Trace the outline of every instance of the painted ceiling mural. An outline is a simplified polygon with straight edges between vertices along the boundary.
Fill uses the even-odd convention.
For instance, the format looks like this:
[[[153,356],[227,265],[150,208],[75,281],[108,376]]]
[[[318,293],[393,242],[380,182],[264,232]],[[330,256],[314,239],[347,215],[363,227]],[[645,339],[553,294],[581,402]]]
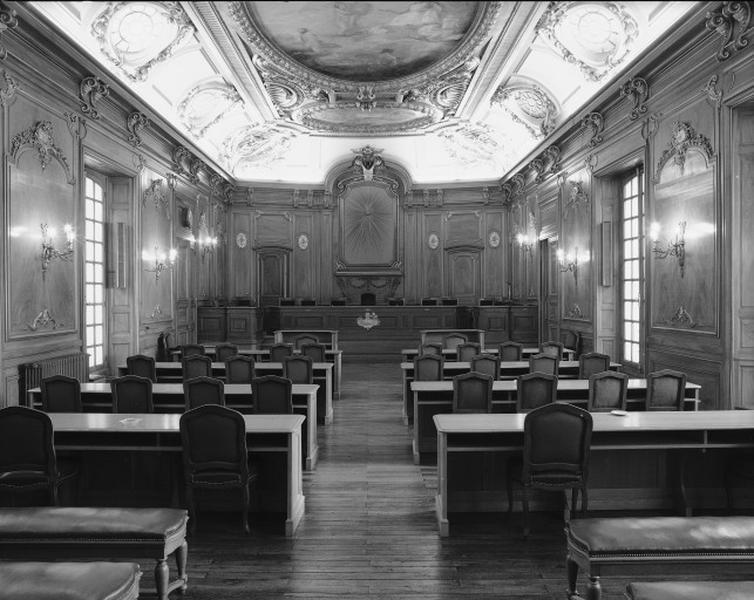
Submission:
[[[29,2],[35,10],[101,64],[103,79],[115,79],[132,89],[158,115],[172,124],[205,159],[237,182],[322,183],[331,166],[349,159],[352,148],[368,145],[384,148],[383,157],[404,167],[416,183],[499,181],[534,149],[547,147],[547,136],[606,86],[625,84],[624,68],[646,47],[674,27],[698,2],[589,1],[515,2],[188,2],[138,0],[113,2]]]

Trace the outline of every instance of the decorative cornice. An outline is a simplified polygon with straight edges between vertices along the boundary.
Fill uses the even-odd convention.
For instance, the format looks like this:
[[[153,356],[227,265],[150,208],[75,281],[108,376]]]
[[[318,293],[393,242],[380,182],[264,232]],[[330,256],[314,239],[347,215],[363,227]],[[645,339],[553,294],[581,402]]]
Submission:
[[[53,158],[59,162],[65,171],[68,184],[74,184],[76,180],[61,149],[55,145],[53,125],[51,121],[39,121],[34,125],[15,135],[11,140],[10,157],[16,165],[21,154],[27,149],[33,149],[37,151],[41,168],[43,172]]]
[[[706,28],[719,34],[724,40],[716,56],[721,63],[731,57],[733,53],[746,47],[750,43],[746,37],[750,31],[751,11],[750,2],[746,1],[729,2],[725,1],[719,9],[713,12],[709,10],[706,14]]]
[[[594,111],[596,112],[591,112],[584,116],[581,122],[581,128],[584,129],[590,128],[592,132],[592,136],[589,142],[589,147],[595,147],[603,141],[603,138],[601,134],[604,130],[605,125],[604,123],[604,119],[601,113]]]
[[[127,116],[126,127],[129,133],[128,140],[135,148],[139,148],[142,144],[142,139],[140,135],[143,130],[149,126],[150,122],[149,118],[145,114],[138,111],[134,111]]]
[[[15,10],[7,7],[4,3],[0,3],[0,34],[1,34],[10,29],[16,29],[18,25],[17,14]],[[7,49],[2,45],[0,45],[0,60],[7,58]]]
[[[100,117],[99,111],[96,105],[102,99],[108,97],[110,92],[108,84],[102,80],[94,76],[90,76],[85,78],[81,81],[79,89],[80,107],[82,112],[97,121]]]
[[[658,182],[661,173],[668,161],[672,158],[674,162],[680,169],[683,174],[687,152],[693,148],[699,150],[705,157],[708,163],[714,158],[714,151],[710,140],[702,134],[695,131],[690,123],[682,121],[674,121],[672,125],[672,130],[671,139],[667,147],[663,152],[657,164],[653,181]]]
[[[646,103],[649,96],[649,87],[646,80],[640,77],[634,77],[623,84],[619,90],[621,98],[630,96],[633,102],[633,106],[630,112],[629,119],[634,120],[638,119],[641,115],[646,113],[648,109]]]

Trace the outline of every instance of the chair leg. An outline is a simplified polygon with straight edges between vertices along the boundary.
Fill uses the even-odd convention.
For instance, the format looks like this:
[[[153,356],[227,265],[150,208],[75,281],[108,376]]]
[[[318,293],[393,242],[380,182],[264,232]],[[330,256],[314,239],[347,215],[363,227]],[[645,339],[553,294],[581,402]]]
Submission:
[[[522,504],[523,508],[522,512],[523,530],[524,539],[528,538],[530,532],[529,523],[529,510],[528,495],[526,486],[522,486]]]
[[[249,506],[250,497],[248,483],[242,487],[243,503],[243,509],[242,513],[244,533],[248,536],[250,533],[249,522],[248,518]]]
[[[186,501],[189,515],[189,525],[191,534],[193,535],[196,533],[197,521],[197,517],[192,486],[187,484],[185,488]]]
[[[507,499],[508,503],[508,513],[511,514],[513,509],[513,478],[508,474],[506,478]]]
[[[584,514],[588,509],[588,492],[585,484],[581,489],[581,513]]]

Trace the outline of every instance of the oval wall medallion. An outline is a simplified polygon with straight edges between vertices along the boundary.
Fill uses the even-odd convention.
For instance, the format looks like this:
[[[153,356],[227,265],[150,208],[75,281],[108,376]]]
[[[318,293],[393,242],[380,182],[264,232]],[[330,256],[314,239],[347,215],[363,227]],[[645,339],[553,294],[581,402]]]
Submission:
[[[497,248],[500,244],[501,239],[499,232],[493,230],[489,233],[488,238],[489,246],[492,248]]]
[[[236,236],[236,243],[239,248],[245,248],[247,244],[247,239],[246,235],[242,232],[239,232]]]
[[[429,248],[433,250],[437,249],[439,245],[439,238],[437,234],[435,233],[431,233],[428,237],[427,243]]]
[[[298,246],[301,250],[305,250],[308,248],[309,240],[307,235],[302,233],[298,237],[297,242]]]

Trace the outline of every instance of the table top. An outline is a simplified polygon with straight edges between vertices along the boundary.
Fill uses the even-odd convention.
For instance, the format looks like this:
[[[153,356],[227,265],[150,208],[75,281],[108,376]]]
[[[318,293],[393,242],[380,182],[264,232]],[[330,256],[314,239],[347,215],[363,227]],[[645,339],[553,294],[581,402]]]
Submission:
[[[156,369],[180,371],[182,368],[182,363],[173,361],[161,361],[155,363]],[[260,362],[255,364],[255,369],[266,370],[282,370],[283,366],[283,362]],[[314,370],[323,370],[325,371],[332,370],[334,366],[332,362],[314,362],[312,366]],[[211,362],[212,369],[220,370],[225,369],[225,362]],[[127,365],[120,364],[117,369],[123,370],[127,370]]]
[[[161,433],[178,432],[181,414],[145,413],[132,414],[120,413],[48,413],[53,423],[53,429],[57,432],[120,432]],[[301,431],[301,426],[305,419],[304,415],[244,415],[247,433],[292,433]]]
[[[261,356],[269,356],[270,352],[269,348],[251,348],[249,349],[239,348],[238,353],[242,355]],[[336,357],[342,354],[342,350],[325,349],[326,356],[331,356]],[[216,344],[204,344],[205,352],[208,353],[214,353],[216,350]],[[180,349],[172,349],[169,354],[178,355],[182,354]],[[299,354],[301,350],[293,349],[294,354]]]
[[[500,366],[501,370],[510,369],[529,369],[529,361],[501,361]],[[442,364],[444,369],[469,369],[471,366],[471,362],[459,361],[446,361]],[[559,368],[579,368],[579,361],[573,361],[561,360],[559,363]],[[414,362],[401,362],[401,370],[413,370],[414,366]],[[621,363],[611,362],[609,367],[614,370],[622,367]]]
[[[716,410],[718,411],[672,411],[630,412],[622,417],[611,413],[592,413],[593,423],[593,430],[598,432],[645,431],[734,430],[754,428],[754,411]],[[522,432],[526,414],[492,413],[494,414],[436,414],[433,418],[438,432],[447,434],[500,433],[509,433]]]
[[[450,380],[443,380],[441,381],[414,381],[410,384],[413,391],[433,392],[434,391],[452,391],[454,383]],[[589,387],[589,379],[558,379],[557,386],[557,390],[570,391],[588,391]],[[515,391],[517,388],[517,380],[495,380],[493,383],[493,391]],[[629,390],[644,390],[647,386],[647,378],[629,378],[627,388]],[[696,390],[701,389],[701,385],[686,381],[686,390]]]
[[[81,384],[81,394],[105,394],[110,395],[112,392],[110,382],[85,382]],[[175,383],[153,383],[152,389],[153,395],[168,394],[173,395],[178,394],[183,395],[183,383],[177,382]],[[224,384],[224,393],[227,396],[238,395],[251,395],[251,389],[250,384]],[[292,384],[292,391],[293,395],[315,395],[319,388],[319,384]],[[41,387],[36,387],[27,391],[32,394],[41,394]]]

